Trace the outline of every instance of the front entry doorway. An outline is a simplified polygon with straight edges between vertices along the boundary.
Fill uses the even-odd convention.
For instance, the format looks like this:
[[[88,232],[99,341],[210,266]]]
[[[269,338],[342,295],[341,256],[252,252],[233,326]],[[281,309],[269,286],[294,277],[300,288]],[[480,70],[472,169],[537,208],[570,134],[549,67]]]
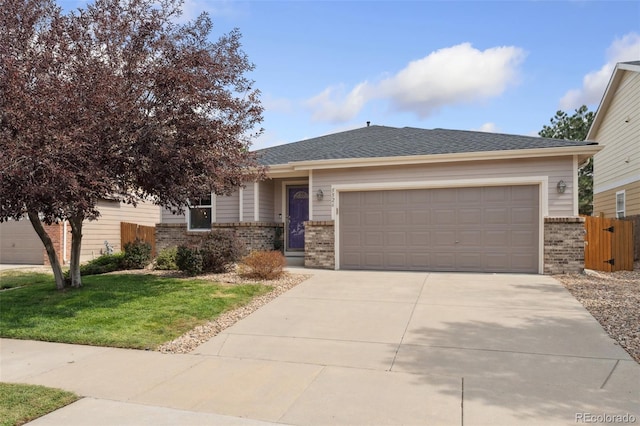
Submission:
[[[309,193],[308,186],[297,185],[297,186],[286,186],[287,199],[286,244],[285,251],[294,252],[303,252],[305,240],[304,226],[304,222],[309,220]]]

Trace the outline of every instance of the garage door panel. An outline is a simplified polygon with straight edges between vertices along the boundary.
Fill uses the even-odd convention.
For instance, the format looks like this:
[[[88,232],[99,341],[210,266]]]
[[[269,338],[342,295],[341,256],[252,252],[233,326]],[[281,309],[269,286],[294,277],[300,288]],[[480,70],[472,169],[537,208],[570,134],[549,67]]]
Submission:
[[[537,233],[535,233],[531,230],[516,230],[511,233],[511,247],[517,248],[518,247],[529,247],[533,245],[533,244],[537,244],[538,237]]]
[[[511,223],[519,225],[520,224],[526,225],[531,223],[537,216],[537,211],[530,207],[513,207],[511,210]]]
[[[483,213],[481,208],[462,208],[458,210],[458,225],[478,225],[482,223],[483,217]]]
[[[430,243],[430,233],[427,231],[414,231],[409,234],[409,248],[418,247],[428,247]]]
[[[396,225],[405,226],[407,223],[407,212],[404,210],[400,211],[390,211],[385,213],[384,222],[385,225]]]
[[[433,239],[432,240],[433,246],[438,247],[448,247],[452,246],[455,242],[455,230],[451,230],[449,231],[436,231],[432,232]]]
[[[402,231],[398,232],[390,231],[386,233],[386,245],[390,247],[394,247],[398,246],[406,248],[407,244],[407,232]]]
[[[431,223],[432,225],[441,226],[454,226],[456,223],[456,211],[453,209],[448,209],[434,208],[433,210],[432,217],[433,219]]]
[[[510,223],[510,215],[508,207],[494,207],[492,208],[485,208],[484,211],[484,216],[483,216],[485,224],[502,225]]]
[[[497,230],[488,230],[484,232],[483,237],[483,243],[485,247],[492,247],[490,248],[499,247],[508,247],[511,241],[510,236],[510,232],[505,229],[501,229]]]
[[[384,223],[384,216],[383,212],[379,211],[369,211],[364,213],[364,217],[363,224],[367,226],[382,226]]]
[[[369,231],[364,233],[364,241],[366,246],[377,246],[382,247],[384,244],[384,235],[382,231],[378,231],[374,232]]]
[[[409,218],[408,224],[416,226],[423,225],[428,225],[430,222],[430,211],[425,209],[421,209],[417,210],[410,210],[408,213],[408,220]]]
[[[364,265],[370,267],[379,267],[380,265],[384,265],[384,254],[382,253],[367,253],[364,257],[364,261],[365,261]]]
[[[470,246],[480,248],[482,247],[482,242],[483,238],[482,231],[479,229],[475,230],[466,230],[458,231],[456,237],[455,244],[461,247],[466,247]]]
[[[384,206],[385,204],[384,194],[380,192],[372,191],[363,193],[364,200],[363,201],[364,204],[370,207],[375,206]]]
[[[340,244],[340,266],[345,269],[376,269],[450,271],[522,272],[538,272],[539,228],[540,224],[538,195],[540,188],[536,185],[520,186],[422,189],[417,190],[377,191],[340,194],[339,238]],[[352,202],[343,203],[347,198]]]

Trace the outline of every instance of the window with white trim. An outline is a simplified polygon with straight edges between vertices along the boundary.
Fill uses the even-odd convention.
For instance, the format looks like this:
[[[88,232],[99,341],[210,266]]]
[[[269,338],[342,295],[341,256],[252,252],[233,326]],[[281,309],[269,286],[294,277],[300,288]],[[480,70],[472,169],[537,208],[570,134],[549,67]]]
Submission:
[[[625,190],[620,191],[616,192],[616,218],[624,218],[625,216]]]
[[[190,230],[203,231],[211,229],[211,225],[214,220],[214,202],[215,198],[212,193],[195,201],[195,204],[189,208],[188,219],[188,229]]]

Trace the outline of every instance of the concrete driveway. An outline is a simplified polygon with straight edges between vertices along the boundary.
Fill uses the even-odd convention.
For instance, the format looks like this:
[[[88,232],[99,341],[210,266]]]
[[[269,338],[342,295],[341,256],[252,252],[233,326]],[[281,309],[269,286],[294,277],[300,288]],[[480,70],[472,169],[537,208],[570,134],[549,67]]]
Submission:
[[[35,421],[33,425],[74,424],[258,424],[262,422],[303,425],[360,424],[498,425],[543,424],[575,425],[622,416],[640,423],[640,366],[606,334],[589,313],[553,278],[536,275],[313,271],[313,277],[223,332],[188,355],[166,355],[150,352],[10,340],[2,340],[0,380],[33,383],[70,389],[88,398]]]

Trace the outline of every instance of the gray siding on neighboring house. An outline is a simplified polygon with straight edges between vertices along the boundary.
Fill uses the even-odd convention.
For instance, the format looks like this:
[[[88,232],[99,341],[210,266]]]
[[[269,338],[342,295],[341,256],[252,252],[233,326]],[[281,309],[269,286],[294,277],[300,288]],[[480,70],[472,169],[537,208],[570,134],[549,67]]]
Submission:
[[[274,216],[274,181],[269,179],[259,182],[259,221],[271,222],[276,220]]]
[[[44,247],[40,239],[33,228],[31,222],[27,219],[23,219],[18,221],[11,220],[0,224],[0,263],[9,264],[43,264],[44,254]]]
[[[538,176],[549,176],[548,200],[549,216],[573,216],[574,212],[573,181],[573,161],[571,156],[564,157],[551,157],[486,161],[472,161],[453,163],[438,163],[419,165],[407,165],[387,167],[368,167],[344,169],[314,170],[312,193],[321,187],[326,195],[323,201],[318,201],[313,198],[314,220],[331,220],[331,185],[338,184],[356,184],[406,182],[470,179],[500,178]],[[567,186],[565,194],[557,194],[556,186],[559,180],[564,180]]]
[[[640,180],[640,144],[640,124],[637,115],[640,110],[640,72],[625,71],[598,130],[592,139],[605,146],[603,150],[594,155],[594,194],[634,181]]]
[[[239,222],[239,192],[237,191],[229,196],[216,196],[216,203],[217,207],[216,212],[216,223],[222,223]]]
[[[119,251],[122,249],[120,243],[120,222],[125,222],[134,223],[147,226],[153,226],[161,220],[161,211],[160,207],[149,202],[144,202],[138,203],[137,207],[113,201],[102,200],[98,202],[98,208],[101,214],[97,221],[85,221],[83,225],[83,235],[81,253],[81,261],[87,261],[99,256],[105,251],[105,246],[104,242],[107,241],[113,246],[115,251]]]

